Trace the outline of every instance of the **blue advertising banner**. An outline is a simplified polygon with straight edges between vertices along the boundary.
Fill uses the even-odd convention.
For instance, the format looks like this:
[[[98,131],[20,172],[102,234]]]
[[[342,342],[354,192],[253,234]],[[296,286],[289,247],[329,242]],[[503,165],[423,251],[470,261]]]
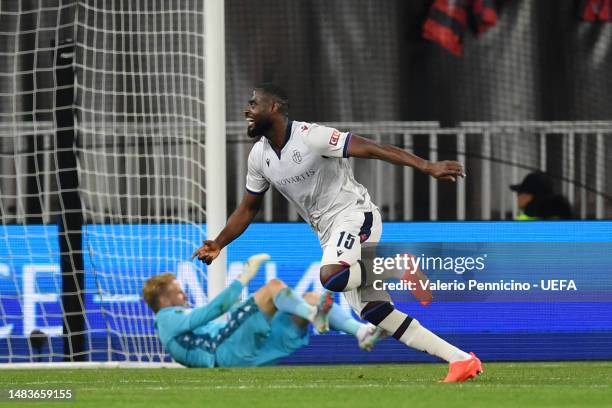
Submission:
[[[460,346],[477,352],[485,359],[509,360],[566,359],[612,359],[612,222],[453,222],[449,223],[388,223],[384,225],[383,242],[394,243],[417,257],[453,258],[452,269],[437,271],[423,270],[431,280],[426,288],[432,292],[433,300],[423,305],[410,291],[401,291],[401,296],[394,298],[396,306],[417,319],[428,328]],[[168,271],[176,274],[195,305],[206,303],[206,266],[189,258],[203,237],[203,228],[199,226],[169,225],[87,225],[84,231],[84,251],[86,270],[86,306],[91,345],[106,343],[109,331],[127,336],[153,334],[150,313],[140,299],[141,284],[150,276]],[[61,289],[56,226],[0,226],[0,244],[0,360],[28,349],[14,346],[37,327],[52,337],[62,333]],[[268,252],[273,258],[251,283],[247,292],[252,293],[269,279],[280,278],[299,293],[320,289],[319,266],[321,251],[316,237],[305,224],[297,223],[253,224],[228,250],[229,276],[237,274],[247,257],[259,252]],[[311,336],[311,344],[285,361],[303,363],[390,361],[430,361],[429,357],[410,351],[392,339],[385,340],[371,353],[360,352],[353,338],[332,333],[324,336]],[[529,282],[531,289],[517,291],[515,286],[500,290],[491,287],[467,289],[473,279],[477,284]],[[465,263],[457,269],[457,258],[482,257],[483,270],[466,270]],[[450,289],[428,285],[438,281],[456,284]],[[143,316],[139,324],[130,323],[121,316]],[[335,299],[349,309],[341,295]],[[108,358],[104,352],[94,358]],[[457,283],[466,284],[465,288],[457,288]]]

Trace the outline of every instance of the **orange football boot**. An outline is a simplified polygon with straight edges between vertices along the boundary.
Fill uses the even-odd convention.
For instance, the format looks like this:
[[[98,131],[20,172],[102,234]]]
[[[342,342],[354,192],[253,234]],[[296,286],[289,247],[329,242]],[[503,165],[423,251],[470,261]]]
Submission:
[[[456,382],[463,382],[475,377],[483,372],[482,363],[473,352],[470,352],[471,358],[467,360],[453,362],[449,364],[449,370],[447,375],[444,379],[439,381],[443,383]]]

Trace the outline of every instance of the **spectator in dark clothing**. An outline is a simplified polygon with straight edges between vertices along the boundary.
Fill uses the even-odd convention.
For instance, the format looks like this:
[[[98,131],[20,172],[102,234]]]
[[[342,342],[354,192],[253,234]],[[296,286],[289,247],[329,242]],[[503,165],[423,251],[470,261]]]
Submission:
[[[520,184],[510,186],[510,190],[517,192],[517,202],[520,213],[516,218],[518,220],[547,220],[572,219],[573,217],[571,206],[568,200],[563,195],[554,193],[552,179],[548,175],[542,172],[532,172],[526,176]]]

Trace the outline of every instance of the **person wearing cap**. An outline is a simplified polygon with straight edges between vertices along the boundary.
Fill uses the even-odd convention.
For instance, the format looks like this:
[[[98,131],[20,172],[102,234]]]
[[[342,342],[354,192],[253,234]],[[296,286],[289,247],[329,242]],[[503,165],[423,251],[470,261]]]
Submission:
[[[572,213],[571,207],[567,199],[563,196],[554,192],[552,179],[545,173],[539,171],[530,173],[526,176],[520,184],[511,185],[509,188],[517,193],[517,203],[520,213],[515,219],[520,221],[537,220],[547,220],[572,219]]]

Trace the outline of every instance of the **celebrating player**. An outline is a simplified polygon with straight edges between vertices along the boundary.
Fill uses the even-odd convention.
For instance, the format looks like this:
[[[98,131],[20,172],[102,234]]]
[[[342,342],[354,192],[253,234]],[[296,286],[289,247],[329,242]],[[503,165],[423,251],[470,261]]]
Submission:
[[[244,287],[255,276],[261,264],[271,258],[266,254],[260,254],[249,258],[241,275],[207,305],[194,308],[187,307],[187,297],[173,274],[165,273],[149,278],[143,288],[143,297],[155,314],[155,324],[160,340],[176,362],[189,367],[236,367],[269,365],[308,344],[307,324],[312,323],[318,332],[325,332],[330,328],[356,336],[360,349],[370,351],[383,333],[379,330],[355,320],[341,308],[334,304],[329,291],[320,296],[313,292],[306,293],[303,298],[298,297],[281,280],[273,279],[242,303],[235,305]],[[230,310],[228,322],[219,322],[213,320]]]
[[[214,260],[222,249],[243,233],[261,207],[263,196],[271,184],[292,203],[317,234],[323,251],[320,273],[321,284],[327,289],[336,292],[343,292],[350,305],[364,319],[392,334],[393,337],[409,346],[439,357],[449,362],[449,370],[444,382],[466,381],[482,371],[481,363],[473,353],[469,354],[448,343],[420,325],[418,321],[395,308],[387,293],[382,301],[362,301],[362,286],[365,274],[364,265],[361,261],[361,245],[379,242],[382,231],[381,216],[365,188],[355,180],[352,170],[346,158],[353,157],[377,159],[399,165],[413,167],[440,180],[453,181],[464,175],[462,165],[455,161],[430,162],[395,146],[379,144],[354,134],[315,124],[290,120],[288,116],[289,101],[284,91],[273,84],[264,84],[255,88],[244,112],[248,126],[247,133],[250,138],[260,138],[253,146],[248,158],[247,191],[238,207],[230,217],[226,226],[214,240],[207,240],[192,255],[209,264]]]

